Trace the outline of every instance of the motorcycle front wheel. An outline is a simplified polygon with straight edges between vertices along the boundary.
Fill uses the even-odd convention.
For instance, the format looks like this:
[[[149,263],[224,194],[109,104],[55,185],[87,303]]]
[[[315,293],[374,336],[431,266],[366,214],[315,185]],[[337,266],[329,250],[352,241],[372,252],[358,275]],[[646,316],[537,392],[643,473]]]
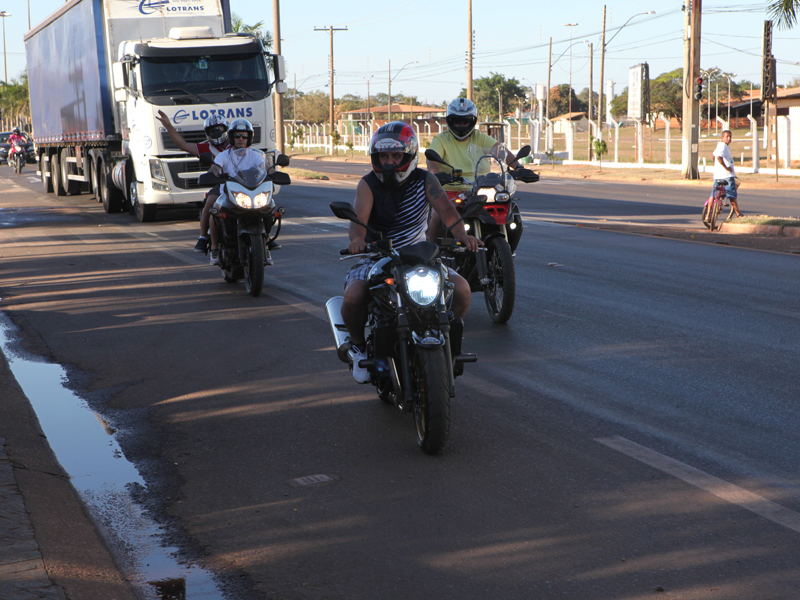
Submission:
[[[20,156],[21,155],[15,155],[15,170],[17,174],[21,174],[22,173],[23,165],[23,161]]]
[[[515,272],[513,260],[513,254],[507,241],[499,236],[488,239],[485,244],[487,249],[487,275],[490,280],[489,284],[484,287],[484,298],[490,318],[496,323],[506,323],[510,318],[513,312],[515,300]]]
[[[443,450],[449,438],[450,426],[450,407],[449,378],[444,348],[423,348],[419,347],[415,349],[414,364],[415,376],[417,387],[417,395],[413,409],[418,445],[426,454],[435,455]]]
[[[246,290],[251,296],[256,297],[260,295],[263,287],[265,263],[265,244],[264,237],[260,234],[249,234],[246,244],[245,279]]]

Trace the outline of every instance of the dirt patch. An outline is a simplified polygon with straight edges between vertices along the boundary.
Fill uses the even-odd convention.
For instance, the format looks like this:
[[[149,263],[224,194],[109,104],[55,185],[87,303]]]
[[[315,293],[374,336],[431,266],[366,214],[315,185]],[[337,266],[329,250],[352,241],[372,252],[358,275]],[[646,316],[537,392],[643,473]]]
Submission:
[[[614,225],[603,223],[575,223],[576,226],[633,234],[723,245],[759,250],[796,254],[800,255],[800,238],[777,235],[737,234],[712,232],[704,230],[666,227],[662,226]]]

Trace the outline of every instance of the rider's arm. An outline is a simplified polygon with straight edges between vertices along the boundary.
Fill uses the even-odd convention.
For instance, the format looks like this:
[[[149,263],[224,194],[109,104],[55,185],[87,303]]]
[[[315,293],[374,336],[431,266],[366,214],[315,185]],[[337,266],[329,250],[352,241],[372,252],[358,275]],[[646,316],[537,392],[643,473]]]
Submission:
[[[156,119],[162,123],[173,143],[181,150],[195,156],[199,156],[199,152],[196,144],[186,142],[182,136],[177,131],[172,124],[168,116],[163,111],[159,110]]]
[[[726,164],[721,155],[717,155],[717,160],[721,166],[722,165],[729,173],[732,173],[732,168],[729,168]]]
[[[363,223],[368,223],[373,207],[373,195],[367,183],[362,178],[357,185],[354,209],[359,220]],[[350,254],[358,254],[364,252],[367,246],[365,240],[367,232],[365,228],[355,223],[351,222],[349,226],[349,233],[350,241],[348,248]]]
[[[460,217],[454,205],[448,198],[437,178],[431,174],[427,174],[425,186],[428,200],[434,209],[439,215],[443,223],[448,227],[457,221]],[[469,250],[474,252],[478,250],[479,242],[475,237],[468,235],[464,226],[463,221],[453,228],[452,232],[455,238],[467,247]]]

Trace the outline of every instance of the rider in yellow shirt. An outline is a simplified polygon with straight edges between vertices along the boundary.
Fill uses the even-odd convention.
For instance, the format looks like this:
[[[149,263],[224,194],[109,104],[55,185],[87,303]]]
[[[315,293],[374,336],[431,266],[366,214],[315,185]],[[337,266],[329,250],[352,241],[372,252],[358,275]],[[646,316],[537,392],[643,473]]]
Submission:
[[[446,113],[446,119],[448,130],[439,134],[433,138],[430,148],[438,153],[441,158],[456,169],[461,169],[463,176],[469,180],[474,179],[473,169],[478,159],[501,146],[500,142],[475,128],[478,118],[477,108],[473,102],[464,98],[457,98],[449,104]],[[441,222],[436,213],[433,214],[428,231],[428,239],[435,242],[437,237],[441,236]],[[430,160],[427,164],[427,170],[434,174],[440,172],[451,173],[450,167]],[[511,167],[517,167],[516,157],[506,150],[506,163]]]

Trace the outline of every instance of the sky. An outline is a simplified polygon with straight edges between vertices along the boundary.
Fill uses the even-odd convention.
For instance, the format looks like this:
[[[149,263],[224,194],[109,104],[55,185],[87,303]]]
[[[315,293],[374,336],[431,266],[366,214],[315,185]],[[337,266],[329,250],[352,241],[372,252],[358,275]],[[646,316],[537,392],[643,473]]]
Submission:
[[[328,91],[330,32],[314,30],[331,27],[347,30],[334,32],[334,93],[337,98],[348,93],[366,97],[368,84],[370,94],[388,93],[389,65],[391,61],[392,93],[416,96],[420,102],[437,105],[456,97],[466,85],[467,16],[468,0],[408,0],[403,3],[382,4],[371,1],[285,0],[280,3],[282,52],[286,61],[288,86],[306,92],[317,90]],[[577,93],[589,86],[590,68],[589,43],[594,47],[593,89],[598,90],[603,3],[590,0],[512,2],[505,0],[472,0],[474,43],[473,77],[478,78],[495,72],[518,80],[523,87],[547,82],[548,42],[552,36],[551,86],[571,82]],[[683,16],[681,0],[607,0],[605,78],[614,82],[617,95],[627,86],[629,67],[647,61],[651,78],[683,66]],[[718,67],[738,80],[760,81],[763,25],[768,2],[747,2],[743,0],[707,0],[703,1],[701,68]],[[33,27],[63,5],[64,0],[21,0],[5,10],[12,14],[4,20],[8,79],[18,78],[25,68],[23,35],[28,29],[27,1]],[[783,85],[800,76],[800,25],[791,30],[773,29],[773,53],[777,60],[778,84]],[[267,30],[273,30],[273,0],[230,0],[232,10],[248,25],[263,21]]]

